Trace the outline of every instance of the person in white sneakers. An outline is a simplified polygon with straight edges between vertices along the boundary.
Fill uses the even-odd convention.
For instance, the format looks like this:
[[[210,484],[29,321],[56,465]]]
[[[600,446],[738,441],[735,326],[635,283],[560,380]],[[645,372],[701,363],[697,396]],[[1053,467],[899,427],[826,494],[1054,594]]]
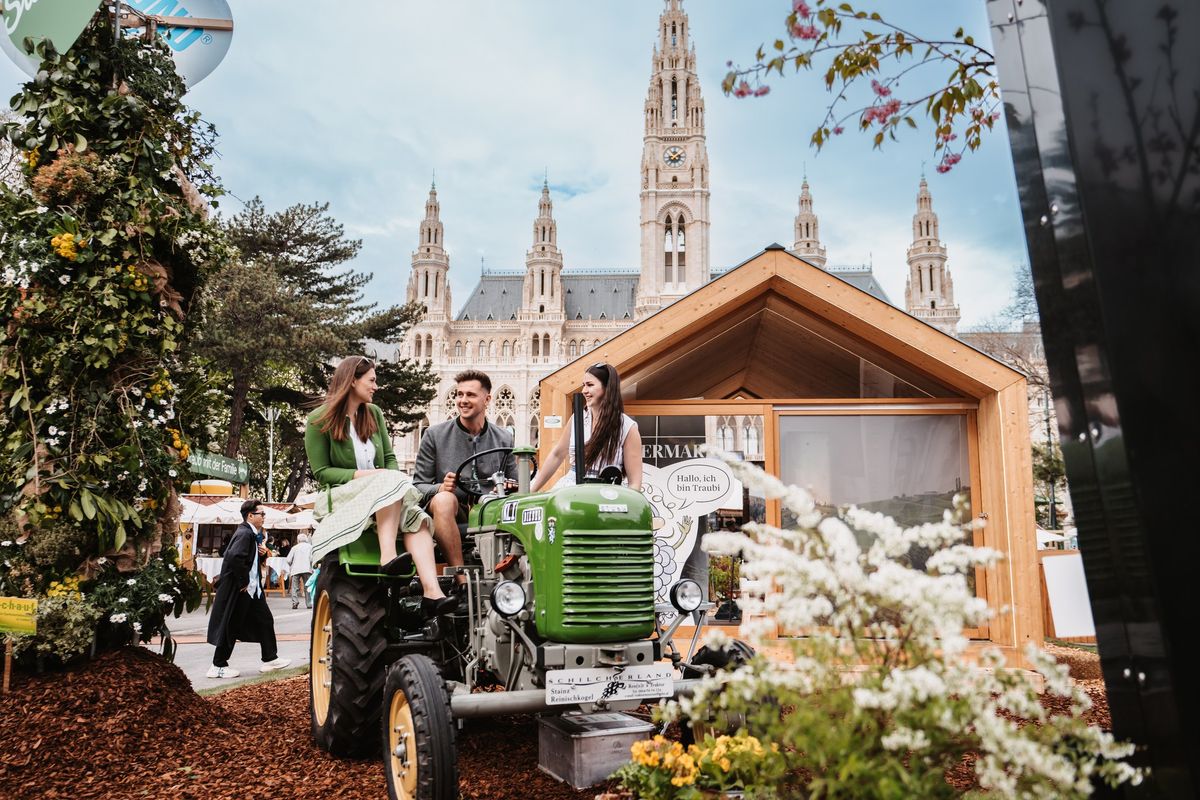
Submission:
[[[266,547],[256,541],[266,515],[259,500],[247,500],[240,508],[243,522],[236,530],[224,554],[209,622],[207,640],[216,647],[212,665],[207,673],[207,678],[235,678],[240,672],[229,666],[228,661],[237,640],[260,642],[262,661],[259,671],[265,673],[289,666],[290,660],[279,658],[272,616],[261,584],[260,559],[266,556]]]

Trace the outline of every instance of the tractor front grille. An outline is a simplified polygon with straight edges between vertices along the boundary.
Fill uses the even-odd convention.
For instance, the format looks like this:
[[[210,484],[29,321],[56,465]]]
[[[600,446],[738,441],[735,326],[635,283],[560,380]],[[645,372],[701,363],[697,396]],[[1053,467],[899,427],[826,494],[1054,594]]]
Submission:
[[[652,623],[654,612],[654,573],[653,533],[648,530],[590,530],[564,532],[562,556],[563,614],[562,623],[567,628],[637,625]]]

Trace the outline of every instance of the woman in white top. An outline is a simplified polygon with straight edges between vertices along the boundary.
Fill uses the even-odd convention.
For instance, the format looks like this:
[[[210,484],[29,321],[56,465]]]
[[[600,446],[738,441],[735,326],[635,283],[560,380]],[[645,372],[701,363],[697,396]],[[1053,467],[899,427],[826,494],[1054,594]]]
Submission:
[[[598,363],[588,368],[584,374],[581,390],[586,402],[583,423],[585,476],[595,477],[607,466],[617,466],[625,472],[627,487],[640,491],[642,480],[642,446],[639,432],[634,421],[623,413],[619,374],[614,367],[605,363]],[[561,437],[555,445],[530,486],[533,491],[540,491],[566,459],[570,467],[566,475],[555,484],[555,488],[574,484],[576,452],[573,419],[569,419],[567,425],[569,435]]]

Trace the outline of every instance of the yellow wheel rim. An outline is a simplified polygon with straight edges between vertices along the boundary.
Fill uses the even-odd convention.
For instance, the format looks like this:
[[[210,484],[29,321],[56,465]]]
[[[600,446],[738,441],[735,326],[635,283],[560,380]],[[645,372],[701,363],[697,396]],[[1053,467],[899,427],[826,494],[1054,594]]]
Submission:
[[[417,784],[417,764],[416,743],[411,709],[403,692],[395,692],[392,697],[388,713],[388,765],[398,797],[403,799],[414,798]]]
[[[310,656],[310,676],[311,692],[314,715],[318,725],[323,726],[327,719],[330,701],[332,669],[332,623],[330,605],[328,592],[323,591],[319,596],[314,611],[314,622]]]

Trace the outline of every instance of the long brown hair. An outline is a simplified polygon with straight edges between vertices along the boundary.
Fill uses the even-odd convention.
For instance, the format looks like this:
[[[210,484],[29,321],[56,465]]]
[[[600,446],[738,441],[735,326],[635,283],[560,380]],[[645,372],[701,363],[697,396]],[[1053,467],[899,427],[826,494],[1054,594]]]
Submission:
[[[330,380],[326,394],[319,413],[314,422],[322,433],[328,433],[334,440],[343,441],[348,437],[347,419],[353,382],[375,368],[374,361],[363,356],[350,356],[339,362]],[[376,420],[367,407],[368,403],[361,403],[353,420],[354,428],[362,441],[366,441],[376,432]]]
[[[590,435],[584,449],[584,465],[588,468],[597,463],[611,463],[622,445],[621,434],[623,419],[623,403],[621,395],[619,375],[615,367],[605,363],[598,363],[588,368],[585,372],[597,378],[604,388],[604,394],[600,402],[600,407],[593,417]]]

